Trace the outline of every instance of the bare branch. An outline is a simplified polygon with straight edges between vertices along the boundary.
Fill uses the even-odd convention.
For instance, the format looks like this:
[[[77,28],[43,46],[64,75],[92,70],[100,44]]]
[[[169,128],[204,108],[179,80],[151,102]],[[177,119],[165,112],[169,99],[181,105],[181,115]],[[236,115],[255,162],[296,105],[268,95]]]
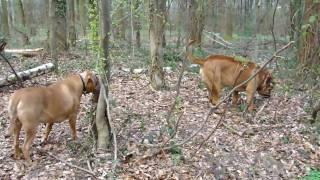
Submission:
[[[20,87],[23,87],[23,82],[22,84],[23,81],[22,80],[17,74],[13,67],[5,56],[1,53],[0,54],[0,55],[8,64],[13,72],[17,79],[17,81],[18,79],[20,83]]]
[[[97,179],[96,174],[95,176],[94,172],[91,171],[86,169],[72,164],[67,162],[66,161],[55,156],[50,153],[47,153],[47,154],[55,159],[60,161],[67,165],[68,166],[78,169],[89,174],[95,178],[96,179]]]

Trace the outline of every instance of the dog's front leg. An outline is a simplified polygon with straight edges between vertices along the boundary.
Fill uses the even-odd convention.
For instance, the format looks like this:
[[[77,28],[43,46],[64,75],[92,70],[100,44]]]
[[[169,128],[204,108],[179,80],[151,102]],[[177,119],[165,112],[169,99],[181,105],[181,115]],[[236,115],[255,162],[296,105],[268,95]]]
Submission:
[[[45,132],[41,141],[41,144],[46,144],[48,140],[49,133],[50,133],[52,129],[53,123],[47,123],[46,125]]]
[[[247,104],[248,110],[249,112],[253,112],[254,108],[254,104],[253,102],[255,90],[255,86],[254,83],[253,85],[254,81],[250,81],[247,86],[246,90],[247,98]]]
[[[70,127],[73,140],[76,140],[76,121],[77,115],[75,114],[73,114],[69,116],[69,123]]]

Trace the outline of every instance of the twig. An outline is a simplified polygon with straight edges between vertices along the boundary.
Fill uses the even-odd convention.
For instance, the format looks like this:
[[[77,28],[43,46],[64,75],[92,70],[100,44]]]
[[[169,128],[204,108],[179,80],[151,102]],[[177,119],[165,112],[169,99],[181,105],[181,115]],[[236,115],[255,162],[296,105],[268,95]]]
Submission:
[[[239,130],[237,130],[223,122],[222,125],[227,129],[233,133],[241,137],[242,137],[242,134],[237,131]]]
[[[90,171],[93,172],[91,165],[89,160],[87,160],[87,165]]]
[[[271,30],[273,38],[274,46],[274,50],[275,52],[277,48],[276,45],[276,41],[275,37],[274,30],[275,16],[279,0],[277,0],[275,6],[273,14],[272,25],[271,26]]]
[[[268,103],[268,102],[267,100],[257,112],[253,118],[252,121],[254,122],[256,119],[260,114],[266,106]]]
[[[62,162],[68,166],[78,169],[87,173],[94,177],[96,179],[97,179],[96,174],[95,176],[94,172],[91,171],[86,169],[72,164],[67,162],[66,161],[55,156],[49,153],[47,153],[48,155],[56,159],[57,160],[61,161]]]
[[[227,106],[226,104],[224,110],[223,114],[216,125],[210,133],[202,142],[193,154],[196,154],[198,151],[206,141],[210,139],[210,138],[217,129],[223,120],[225,119],[226,115]]]
[[[180,72],[178,81],[176,87],[176,94],[174,100],[174,101],[171,106],[166,117],[166,121],[169,127],[171,126],[170,119],[173,112],[175,108],[177,102],[177,98],[178,98],[180,94],[180,90],[182,78],[187,64],[185,58],[186,60],[186,54],[185,56],[182,60],[183,62],[182,67]],[[187,48],[186,46],[186,50],[187,52]]]
[[[161,147],[164,147],[170,140],[174,138],[177,132],[179,124],[180,124],[180,119],[181,121],[183,114],[186,112],[182,112],[177,121],[175,125],[174,131],[173,132],[171,136],[166,141],[162,143]]]
[[[207,38],[217,43],[226,48],[230,49],[232,48],[228,46],[219,41],[216,40],[212,38],[206,34],[205,34]]]
[[[262,131],[266,131],[277,128],[288,128],[292,127],[292,125],[280,124],[276,124],[277,125],[260,126],[262,125],[258,126],[255,126],[249,127],[242,132],[242,135],[246,134],[246,132]]]
[[[20,78],[16,72],[11,64],[5,56],[1,53],[0,52],[0,56],[7,62],[14,74],[16,77],[18,81],[19,79],[20,85],[20,87],[23,87],[22,79]]]
[[[177,132],[179,124],[180,124],[180,119],[181,121],[183,114],[186,112],[183,112],[179,117],[175,125],[174,131],[173,132],[171,136],[165,141],[161,144],[146,144],[138,143],[139,146],[142,146],[152,148],[163,148],[170,140],[174,138]]]
[[[277,0],[276,3],[273,14],[273,16],[271,28],[272,35],[274,44],[274,51],[276,51],[277,50],[276,41],[274,30],[275,16],[279,0]],[[276,68],[279,69],[278,64],[276,61]]]
[[[203,30],[205,31],[202,31],[208,34],[212,34],[213,35],[224,43],[230,46],[233,44],[225,40],[216,33]]]

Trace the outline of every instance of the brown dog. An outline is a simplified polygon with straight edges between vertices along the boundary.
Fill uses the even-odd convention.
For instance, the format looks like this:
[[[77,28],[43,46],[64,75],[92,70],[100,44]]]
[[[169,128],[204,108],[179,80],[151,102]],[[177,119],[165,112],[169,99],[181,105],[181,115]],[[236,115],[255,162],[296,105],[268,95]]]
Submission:
[[[234,87],[246,80],[253,74],[255,69],[257,70],[259,66],[252,62],[242,63],[236,60],[232,57],[225,56],[221,55],[210,55],[204,59],[198,58],[193,57],[191,52],[187,51],[188,55],[187,57],[192,63],[200,65],[200,72],[202,79],[206,86],[208,90],[209,94],[209,101],[214,105],[218,104],[220,92],[222,88],[227,86]],[[232,104],[236,105],[239,97],[238,93],[242,91],[246,91],[247,97],[247,103],[248,109],[251,113],[254,109],[253,100],[255,91],[259,91],[257,92],[264,97],[270,97],[273,86],[271,73],[266,70],[267,69],[262,69],[257,75],[257,76],[244,85],[234,91],[232,99]],[[190,46],[193,42],[191,41],[188,46]]]
[[[99,81],[94,73],[87,71],[77,75],[72,75],[63,80],[46,87],[31,87],[18,90],[11,96],[8,109],[10,120],[9,132],[13,137],[14,158],[20,159],[19,136],[21,128],[23,128],[26,135],[22,151],[25,159],[31,164],[29,150],[36,133],[38,125],[41,123],[46,123],[46,129],[42,141],[46,142],[49,134],[52,128],[53,123],[61,122],[68,119],[73,139],[76,139],[76,118],[79,110],[81,97],[83,93],[87,93],[94,92],[99,85]]]

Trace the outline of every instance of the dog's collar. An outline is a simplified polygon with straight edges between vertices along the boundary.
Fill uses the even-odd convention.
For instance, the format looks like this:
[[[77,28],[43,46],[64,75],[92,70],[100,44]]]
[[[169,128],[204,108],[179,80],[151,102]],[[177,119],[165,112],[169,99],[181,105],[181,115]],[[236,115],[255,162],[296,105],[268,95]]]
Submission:
[[[81,80],[83,87],[83,93],[86,93],[86,90],[85,83],[82,76],[79,74],[79,76]]]

